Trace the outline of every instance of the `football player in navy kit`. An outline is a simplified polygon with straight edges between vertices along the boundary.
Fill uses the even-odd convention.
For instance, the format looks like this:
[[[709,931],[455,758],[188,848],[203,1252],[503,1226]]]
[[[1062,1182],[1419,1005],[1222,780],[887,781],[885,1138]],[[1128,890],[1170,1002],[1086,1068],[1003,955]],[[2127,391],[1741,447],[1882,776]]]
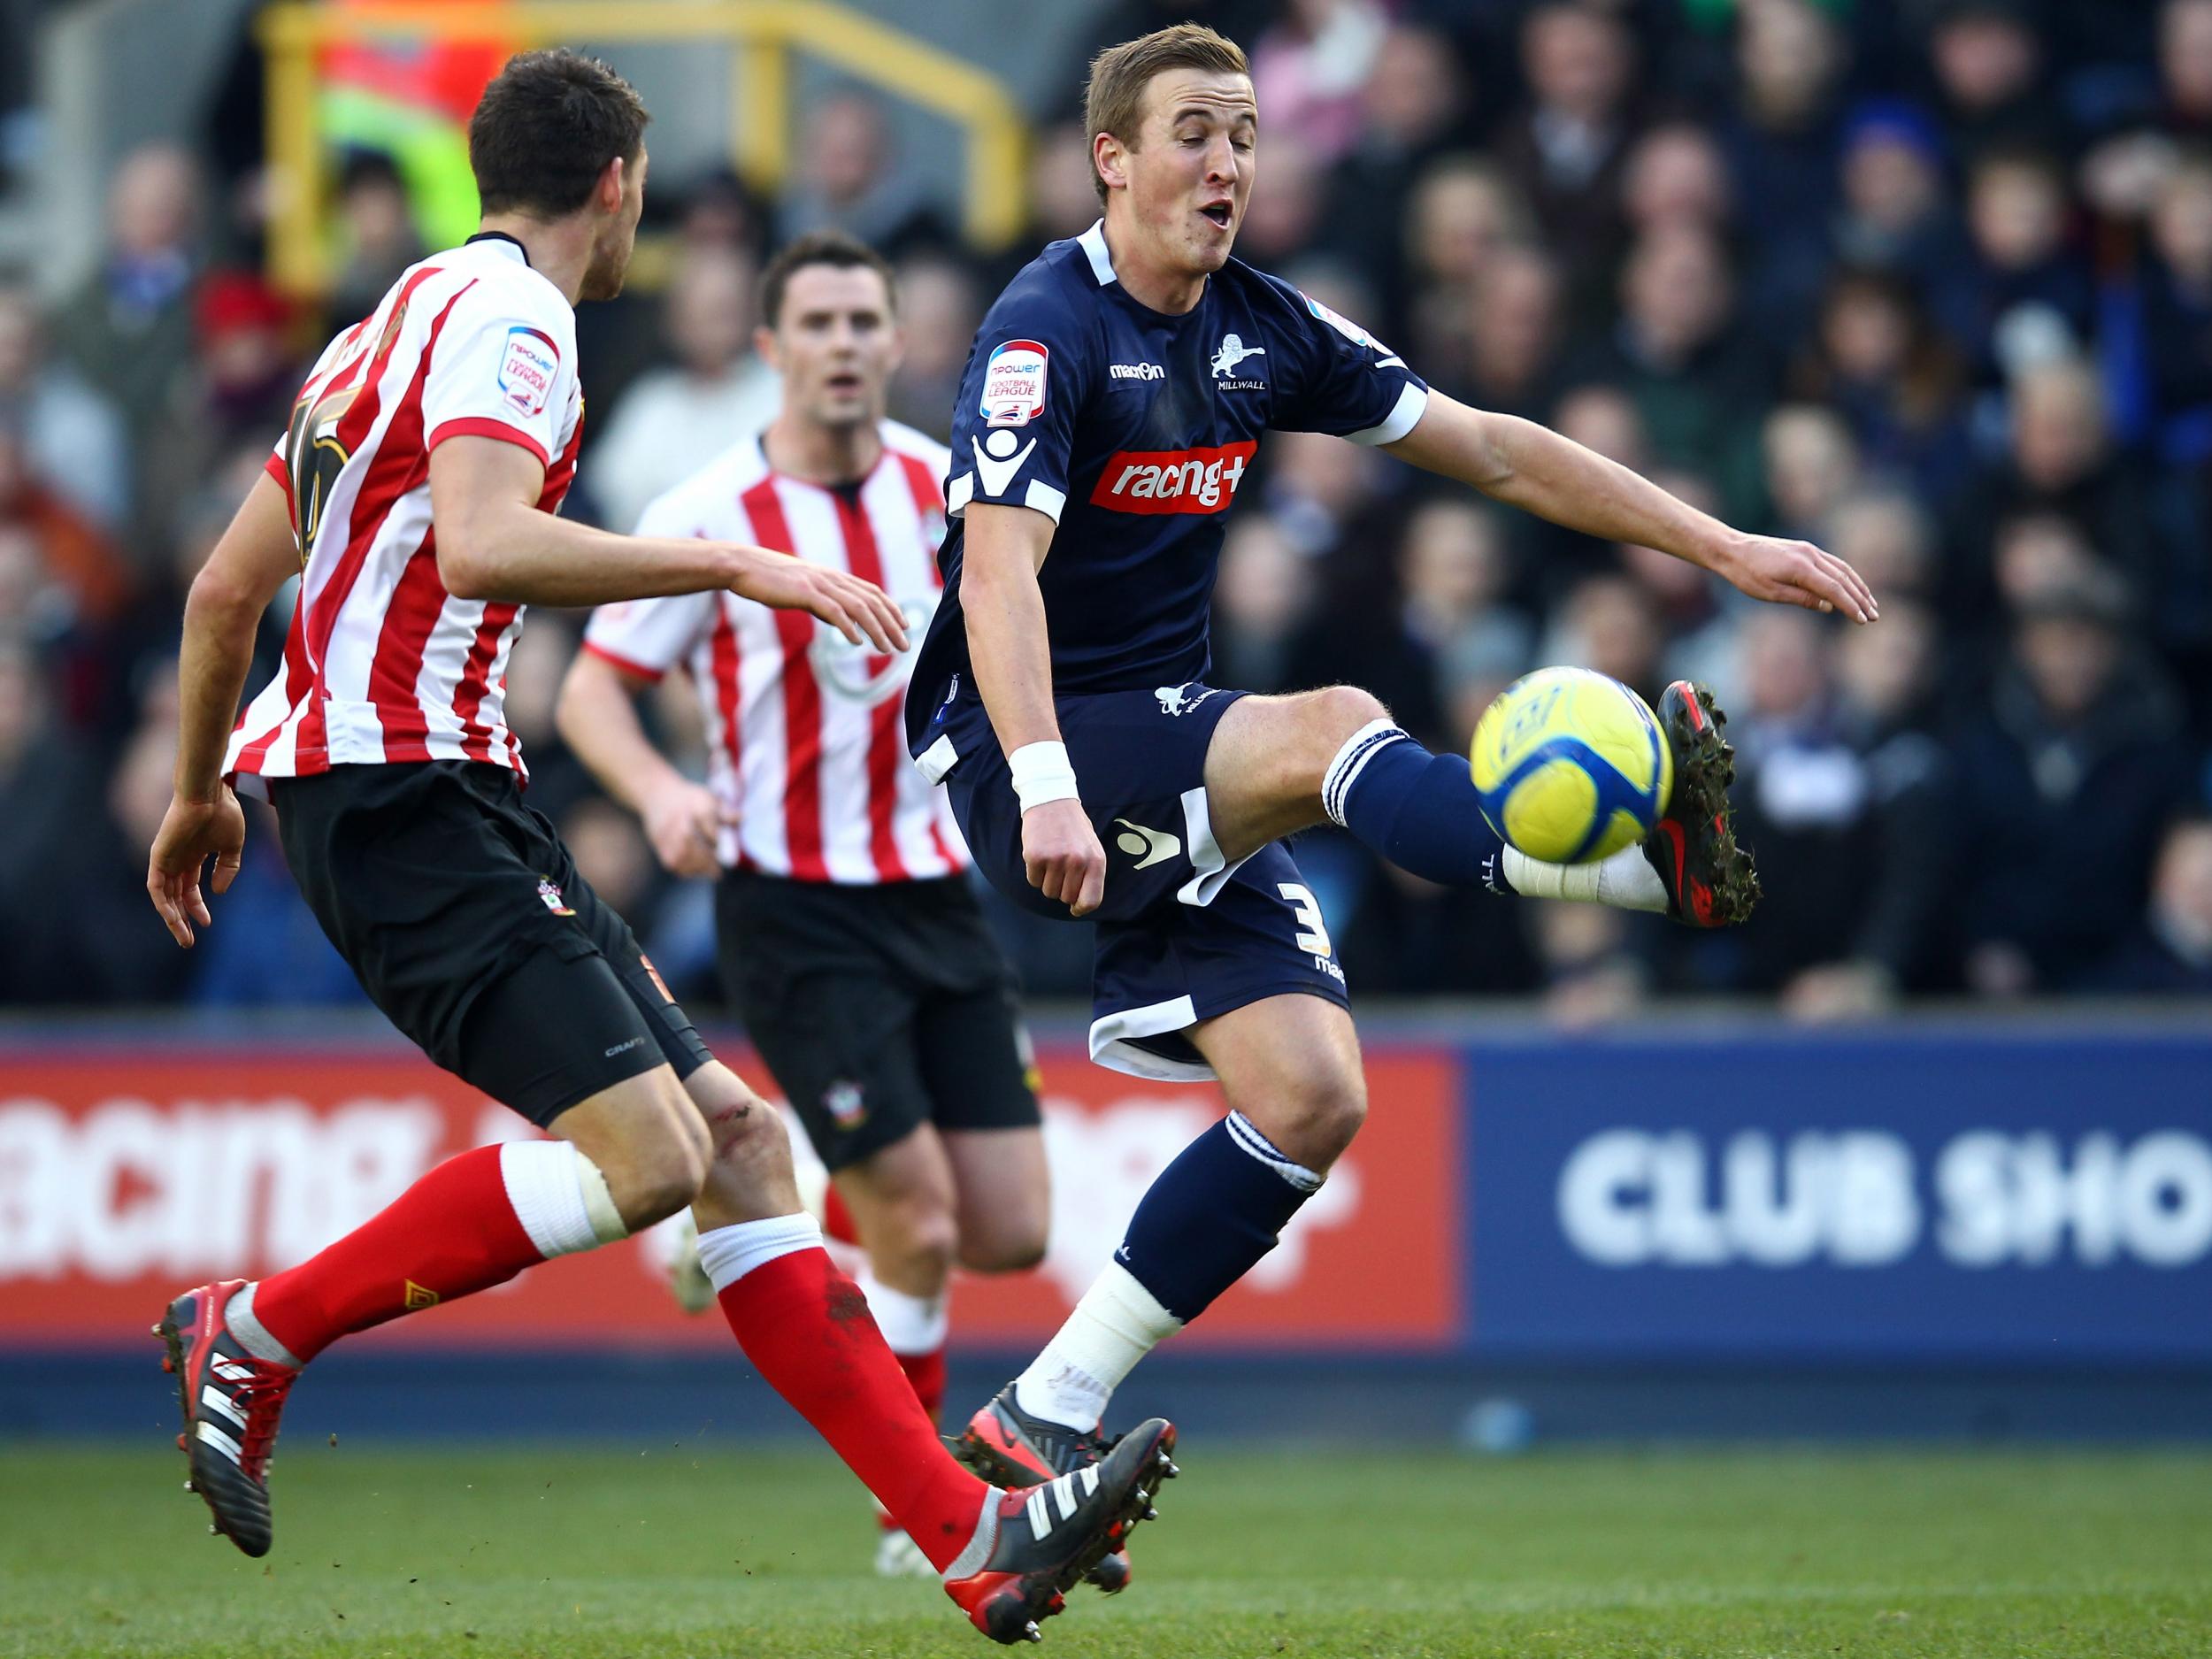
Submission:
[[[1041,1480],[1096,1459],[1106,1400],[1145,1352],[1198,1314],[1263,1256],[1352,1138],[1367,1110],[1357,1041],[1325,922],[1281,838],[1332,821],[1382,856],[1431,881],[1665,910],[1694,926],[1721,926],[1747,914],[1756,882],[1728,826],[1728,755],[1709,695],[1679,681],[1661,700],[1677,780],[1668,814],[1647,845],[1589,867],[1545,866],[1504,847],[1480,818],[1466,758],[1426,752],[1369,693],[1346,685],[1272,697],[1207,686],[1209,607],[1224,526],[1265,430],[1322,431],[1365,443],[1598,539],[1656,548],[1708,569],[1755,597],[1872,619],[1874,598],[1850,566],[1809,544],[1738,533],[1614,463],[1528,421],[1472,410],[1428,388],[1401,357],[1317,302],[1229,256],[1253,188],[1258,114],[1242,52],[1210,29],[1184,24],[1103,51],[1093,65],[1086,114],[1104,217],[1083,235],[1052,244],[1009,284],[976,337],[954,416],[944,599],[920,652],[908,703],[910,748],[927,774],[943,779],[977,862],[1000,890],[1034,912],[1097,919],[1092,1057],[1143,1077],[1219,1079],[1231,1110],[1164,1170],[1141,1203],[1112,1261],[1036,1362],[970,1421],[963,1454],[994,1481]]]

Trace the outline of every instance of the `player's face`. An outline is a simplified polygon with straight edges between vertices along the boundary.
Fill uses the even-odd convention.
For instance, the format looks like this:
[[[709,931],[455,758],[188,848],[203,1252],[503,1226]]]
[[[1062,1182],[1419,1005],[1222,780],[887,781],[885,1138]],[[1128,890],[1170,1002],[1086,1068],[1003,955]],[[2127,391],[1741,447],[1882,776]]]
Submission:
[[[1228,258],[1254,184],[1257,110],[1250,81],[1241,75],[1177,69],[1155,78],[1146,90],[1147,105],[1137,147],[1125,153],[1131,206],[1139,229],[1161,260],[1174,268],[1202,274],[1220,269]]]
[[[634,165],[623,165],[619,204],[595,237],[591,260],[585,273],[580,296],[583,300],[603,300],[616,297],[622,289],[641,213],[649,156],[641,143]]]
[[[759,348],[783,379],[786,407],[816,425],[835,427],[875,424],[885,416],[887,381],[899,361],[900,344],[887,286],[879,273],[865,267],[806,265],[790,274],[776,326],[761,331]]]

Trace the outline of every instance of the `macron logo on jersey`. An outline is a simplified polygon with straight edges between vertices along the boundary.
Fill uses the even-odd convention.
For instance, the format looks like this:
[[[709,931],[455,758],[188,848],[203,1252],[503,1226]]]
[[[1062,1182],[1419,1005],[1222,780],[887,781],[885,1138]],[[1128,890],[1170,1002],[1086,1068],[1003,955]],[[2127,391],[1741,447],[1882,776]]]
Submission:
[[[1237,487],[1258,446],[1253,440],[1224,446],[1165,452],[1117,452],[1107,461],[1089,498],[1091,504],[1119,511],[1141,514],[1208,514],[1225,511],[1232,503]]]
[[[1044,411],[1049,353],[1044,343],[1027,340],[1013,340],[995,347],[987,360],[979,410],[990,427],[1024,426]]]
[[[557,349],[549,335],[534,328],[517,325],[508,329],[497,382],[507,403],[524,418],[534,418],[543,413],[549,399],[558,364]]]
[[[1111,364],[1109,370],[1110,378],[1119,380],[1159,380],[1164,379],[1164,369],[1161,365],[1147,362],[1133,364]]]

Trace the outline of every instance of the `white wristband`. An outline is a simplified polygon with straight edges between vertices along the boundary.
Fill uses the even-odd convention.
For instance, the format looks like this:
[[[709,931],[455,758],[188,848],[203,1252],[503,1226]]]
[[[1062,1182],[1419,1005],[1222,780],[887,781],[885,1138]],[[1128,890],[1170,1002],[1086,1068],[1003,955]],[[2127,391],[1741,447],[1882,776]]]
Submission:
[[[1050,802],[1078,797],[1079,792],[1064,742],[1032,742],[1013,751],[1007,758],[1012,784],[1023,811]]]

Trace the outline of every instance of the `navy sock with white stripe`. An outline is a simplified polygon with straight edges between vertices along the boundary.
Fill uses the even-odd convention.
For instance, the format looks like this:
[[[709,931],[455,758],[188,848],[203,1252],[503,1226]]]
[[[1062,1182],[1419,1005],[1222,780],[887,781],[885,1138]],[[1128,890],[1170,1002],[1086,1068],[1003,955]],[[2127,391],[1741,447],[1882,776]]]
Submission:
[[[1502,867],[1502,841],[1481,815],[1468,763],[1463,757],[1434,755],[1389,722],[1378,719],[1346,741],[1325,774],[1323,799],[1327,816],[1371,850],[1409,873],[1445,886],[1484,886],[1501,893],[1512,891]]]
[[[1135,1211],[1115,1257],[1014,1386],[1023,1410],[1082,1430],[1098,1424],[1112,1392],[1146,1353],[1202,1310],[1276,1246],[1281,1230],[1323,1179],[1280,1153],[1241,1113],[1233,1112],[1195,1139],[1155,1180]]]
[[[1156,1179],[1135,1210],[1116,1258],[1172,1317],[1187,1323],[1274,1248],[1283,1227],[1320,1183],[1322,1177],[1284,1156],[1240,1113],[1233,1112],[1194,1140]]]

